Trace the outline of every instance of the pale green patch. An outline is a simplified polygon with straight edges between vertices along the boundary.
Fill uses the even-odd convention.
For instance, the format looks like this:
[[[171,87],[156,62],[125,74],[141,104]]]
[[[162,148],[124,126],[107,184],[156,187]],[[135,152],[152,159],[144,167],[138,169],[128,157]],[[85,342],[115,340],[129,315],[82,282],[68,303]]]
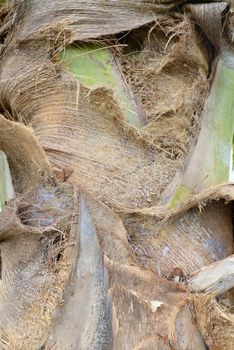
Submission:
[[[201,129],[195,148],[185,171],[181,182],[175,192],[168,206],[173,207],[181,202],[188,197],[191,193],[195,193],[208,188],[230,181],[232,176],[232,168],[234,120],[234,67],[232,66],[234,61],[234,54],[232,51],[224,50],[223,55],[218,64],[214,81],[213,82],[209,98],[207,100],[204,107]],[[181,194],[182,190],[182,195],[180,200],[177,193]]]
[[[11,176],[9,167],[8,162],[6,156],[4,152],[0,151],[0,212],[11,198],[12,199],[13,199],[15,195]]]
[[[87,44],[78,47],[73,45],[66,48],[60,56],[60,58],[65,66],[75,77],[79,81],[87,88],[94,89],[104,87],[113,91],[114,96],[121,108],[127,122],[136,127],[141,127],[142,125],[139,117],[136,104],[128,89],[123,77],[117,67],[117,65],[109,49],[93,44]]]
[[[187,198],[188,198],[191,193],[184,185],[180,185],[176,190],[171,201],[170,202],[169,208],[172,209],[177,206],[177,204],[181,203],[182,202]]]
[[[234,126],[234,70],[222,64],[220,67],[220,71],[216,83],[213,88],[213,97],[210,111],[209,120],[213,124],[210,130],[209,140],[211,145],[207,148],[208,152],[205,155],[207,159],[207,173],[209,174],[208,179],[205,183],[206,188],[213,185],[217,185],[230,180],[230,176],[232,164],[232,145]]]

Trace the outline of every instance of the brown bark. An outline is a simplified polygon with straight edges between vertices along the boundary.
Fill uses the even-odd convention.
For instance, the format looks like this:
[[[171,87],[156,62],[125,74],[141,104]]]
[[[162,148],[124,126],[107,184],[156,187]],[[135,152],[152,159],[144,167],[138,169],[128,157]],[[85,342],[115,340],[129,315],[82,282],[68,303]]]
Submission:
[[[202,13],[199,30],[192,22],[203,5],[182,6],[186,1],[62,1],[8,1],[0,10],[1,60],[0,83],[0,148],[7,156],[17,197],[8,203],[0,215],[1,278],[0,283],[0,349],[14,350],[63,349],[106,349],[127,350],[174,349],[178,350],[201,349],[233,349],[233,312],[222,306],[231,304],[233,283],[232,262],[233,245],[232,204],[224,202],[233,200],[233,184],[224,184],[195,193],[171,209],[167,202],[183,172],[183,167],[199,129],[202,108],[209,89],[209,66],[215,64],[210,51],[218,57],[221,33],[221,14],[228,4],[218,1],[213,8],[217,32],[211,34],[210,21],[205,29],[206,13]],[[137,128],[127,122],[120,106],[111,89],[101,86],[92,89],[85,86],[67,70],[59,55],[66,45],[79,41],[79,45],[99,40],[102,45],[113,41],[116,47],[112,51],[116,61],[123,68],[124,82],[134,94],[146,121],[144,126]],[[117,34],[128,42],[140,40],[140,54],[130,58],[116,46]],[[209,283],[207,278],[214,270],[218,277]],[[230,265],[230,270],[224,274],[226,264]]]

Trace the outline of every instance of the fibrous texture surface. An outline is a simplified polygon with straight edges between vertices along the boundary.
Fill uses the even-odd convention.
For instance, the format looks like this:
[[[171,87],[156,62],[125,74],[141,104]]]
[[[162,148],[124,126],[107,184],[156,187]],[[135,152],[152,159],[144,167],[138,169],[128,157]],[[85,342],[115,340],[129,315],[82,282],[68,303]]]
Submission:
[[[186,1],[33,1],[27,2],[9,1],[0,11],[2,31],[0,82],[0,148],[6,156],[14,188],[14,199],[8,202],[0,214],[0,239],[1,269],[0,292],[0,348],[5,350],[72,349],[88,350],[171,349],[205,349],[207,343],[212,349],[223,344],[225,349],[233,349],[233,336],[231,330],[233,320],[225,310],[219,313],[219,304],[213,295],[205,296],[202,289],[194,301],[185,282],[193,271],[228,257],[233,251],[232,204],[225,202],[233,199],[233,185],[223,183],[226,179],[211,183],[205,187],[193,186],[193,191],[180,190],[175,202],[170,202],[186,173],[202,132],[206,113],[204,107],[212,97],[210,86],[216,80],[211,78],[214,50],[209,47],[215,42],[208,29],[202,33],[204,15],[198,27],[190,20],[197,17],[193,7],[181,7]],[[215,4],[215,13],[221,30],[221,13],[227,6]],[[218,334],[225,323],[228,329],[226,337],[222,339]],[[218,138],[213,134],[215,152]],[[233,99],[229,93],[229,108]],[[191,181],[201,181],[197,175]],[[233,109],[228,109],[227,114],[233,114]]]

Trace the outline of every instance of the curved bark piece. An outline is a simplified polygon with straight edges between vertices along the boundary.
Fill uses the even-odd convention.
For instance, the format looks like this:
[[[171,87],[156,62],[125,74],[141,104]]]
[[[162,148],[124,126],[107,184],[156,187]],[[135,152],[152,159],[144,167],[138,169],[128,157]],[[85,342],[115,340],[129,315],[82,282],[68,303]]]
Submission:
[[[45,37],[52,32],[62,33],[63,40],[64,36],[68,38],[70,42],[78,40],[85,40],[98,38],[104,35],[109,35],[133,29],[148,23],[153,22],[159,13],[166,12],[185,2],[185,0],[156,0],[152,1],[138,0],[133,0],[129,1],[123,0],[110,0],[103,2],[97,0],[93,0],[88,2],[84,1],[74,0],[66,1],[60,0],[55,3],[51,1],[42,1],[35,0],[23,3],[23,8],[21,8],[19,13],[24,13],[20,16],[22,21],[20,30],[18,34],[18,39],[22,41],[38,37]]]
[[[208,266],[205,266],[199,270],[194,272],[189,278],[187,283],[189,289],[193,292],[199,292],[212,293],[212,295],[217,296],[225,292],[234,287],[234,254],[225,259]]]
[[[228,0],[223,2],[219,2],[200,4],[190,4],[185,6],[185,9],[188,9],[191,13],[192,17],[200,26],[208,38],[216,49],[220,49],[222,34],[222,23],[221,18],[222,14],[228,5]]]
[[[51,176],[51,169],[47,157],[45,153],[39,144],[37,139],[32,131],[24,125],[6,119],[2,116],[0,116],[0,149],[5,152],[9,163],[14,186],[16,192],[21,193],[28,190],[33,184],[45,181],[47,179]],[[32,179],[31,174],[34,174]]]

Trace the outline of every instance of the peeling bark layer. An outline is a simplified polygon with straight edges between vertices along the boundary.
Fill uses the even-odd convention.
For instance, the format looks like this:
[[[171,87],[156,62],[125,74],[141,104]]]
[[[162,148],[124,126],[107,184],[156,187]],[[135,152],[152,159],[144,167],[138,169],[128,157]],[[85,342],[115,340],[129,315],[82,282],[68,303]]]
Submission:
[[[223,183],[200,192],[200,187],[194,196],[185,196],[174,206],[168,205],[173,190],[166,188],[172,182],[174,190],[182,176],[182,168],[191,143],[193,126],[197,131],[208,86],[208,67],[212,64],[207,37],[215,47],[221,30],[221,13],[227,6],[222,3],[208,6],[219,20],[216,34],[204,29],[204,16],[200,24],[207,38],[181,13],[184,1],[72,1],[33,1],[28,2],[9,1],[0,11],[2,41],[0,80],[0,149],[6,154],[13,180],[16,198],[8,203],[0,214],[0,239],[1,269],[0,292],[0,348],[5,350],[72,349],[88,350],[171,349],[233,349],[233,314],[222,307],[221,298],[230,304],[232,296],[230,271],[227,278],[227,287],[217,294],[218,288],[192,289],[193,271],[201,268],[196,276],[201,276],[205,265],[215,263],[207,269],[217,269],[218,261],[233,253],[231,205],[222,200],[233,201],[233,185]],[[117,78],[130,91],[135,93],[140,107],[133,111],[138,121],[142,110],[145,117],[144,126],[129,123],[118,95],[105,83],[92,87],[72,72],[69,64],[61,59],[64,46],[78,40],[84,42],[99,39],[116,65],[124,65],[123,73],[117,70]],[[107,40],[123,40],[112,35],[140,27],[145,26],[129,34],[136,38],[140,35],[140,54],[130,59],[116,47],[110,51],[104,44]],[[167,143],[176,134],[174,129],[181,131],[183,141],[176,140],[176,145],[187,144],[184,150]],[[148,92],[157,85],[158,91],[163,83],[162,91],[156,94],[161,107],[154,109],[155,95]],[[145,102],[146,90],[152,98]],[[196,16],[194,7],[190,6],[191,15]],[[136,76],[140,71],[147,79]]]

